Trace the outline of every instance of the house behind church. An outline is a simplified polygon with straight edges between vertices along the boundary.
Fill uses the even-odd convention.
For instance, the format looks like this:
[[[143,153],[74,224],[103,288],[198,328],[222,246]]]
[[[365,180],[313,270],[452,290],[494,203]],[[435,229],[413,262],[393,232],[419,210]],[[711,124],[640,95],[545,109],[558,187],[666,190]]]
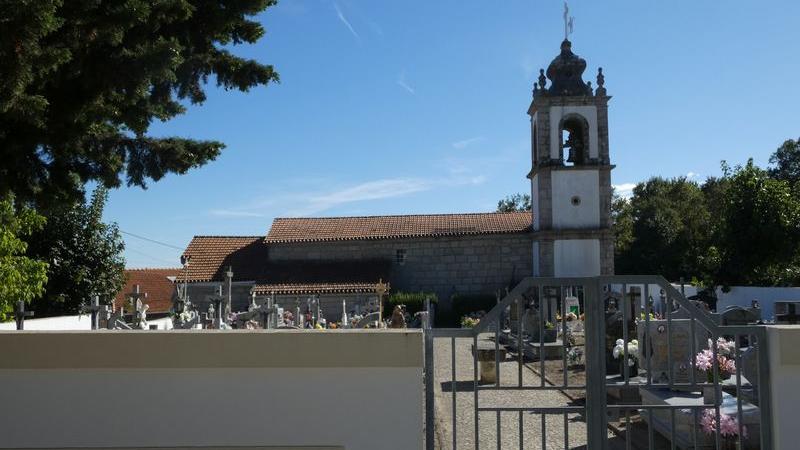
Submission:
[[[343,299],[350,304],[363,304],[376,297],[375,288],[378,281],[389,282],[392,292],[434,292],[446,308],[453,294],[493,294],[499,289],[511,288],[520,280],[532,273],[531,212],[489,213],[311,218],[276,218],[266,236],[195,236],[182,255],[187,264],[177,281],[188,286],[189,299],[203,310],[221,285],[227,297],[226,272],[232,271],[231,290],[232,311],[244,311],[254,295],[259,304],[272,294],[279,305],[292,310],[311,296],[318,296],[326,317],[338,317]]]

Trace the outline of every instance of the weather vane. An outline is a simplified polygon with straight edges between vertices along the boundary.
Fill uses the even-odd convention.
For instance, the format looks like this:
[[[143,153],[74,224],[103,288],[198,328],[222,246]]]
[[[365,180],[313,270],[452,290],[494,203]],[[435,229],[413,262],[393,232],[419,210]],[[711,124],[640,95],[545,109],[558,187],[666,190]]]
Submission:
[[[569,16],[569,8],[567,3],[565,0],[564,5],[564,11],[563,15],[564,23],[565,40],[568,40],[569,35],[573,33],[574,25],[574,17]]]

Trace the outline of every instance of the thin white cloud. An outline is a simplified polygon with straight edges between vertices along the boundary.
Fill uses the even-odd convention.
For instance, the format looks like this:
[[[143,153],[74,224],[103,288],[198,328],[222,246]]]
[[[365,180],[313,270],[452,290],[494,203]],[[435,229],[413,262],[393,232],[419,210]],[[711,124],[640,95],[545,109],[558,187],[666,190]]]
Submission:
[[[425,180],[414,178],[392,178],[366,182],[326,194],[308,196],[303,207],[293,211],[289,215],[307,215],[317,213],[345,204],[364,201],[385,199],[404,196],[431,189],[432,183]]]
[[[473,144],[484,140],[484,137],[480,136],[476,137],[454,142],[451,144],[453,148],[458,149],[463,149]]]
[[[691,171],[687,173],[686,176],[687,179],[691,179],[695,178],[700,177],[700,174],[693,172],[692,173]]]
[[[346,27],[355,38],[360,41],[360,36],[355,30],[351,24],[348,20],[344,15],[339,6],[335,1],[333,4],[339,19]]]
[[[209,215],[220,217],[234,217],[238,218],[253,217],[265,217],[265,215],[260,213],[249,211],[237,210],[216,209],[209,211]]]
[[[399,74],[397,81],[397,84],[413,95],[415,95],[415,89],[409,85],[407,81],[406,80],[406,76],[405,71],[404,71]]]
[[[631,198],[633,194],[632,190],[636,187],[636,183],[622,183],[624,184],[614,185],[613,186],[616,194],[624,198]]]

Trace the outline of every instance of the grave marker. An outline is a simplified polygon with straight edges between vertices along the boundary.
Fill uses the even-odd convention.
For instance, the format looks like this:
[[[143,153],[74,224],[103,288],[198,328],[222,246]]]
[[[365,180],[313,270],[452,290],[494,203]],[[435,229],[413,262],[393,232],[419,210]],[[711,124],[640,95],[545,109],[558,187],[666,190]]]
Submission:
[[[34,311],[25,311],[25,302],[21,300],[18,301],[16,306],[15,313],[16,324],[17,330],[24,330],[24,323],[25,319],[34,316]]]

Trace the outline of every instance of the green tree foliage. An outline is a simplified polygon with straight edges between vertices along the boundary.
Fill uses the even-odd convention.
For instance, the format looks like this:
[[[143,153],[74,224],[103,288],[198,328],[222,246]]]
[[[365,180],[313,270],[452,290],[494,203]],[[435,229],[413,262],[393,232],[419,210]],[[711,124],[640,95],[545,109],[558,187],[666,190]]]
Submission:
[[[616,272],[622,274],[650,273],[663,275],[669,279],[690,278],[700,272],[699,258],[705,250],[710,233],[710,214],[706,208],[702,191],[697,183],[681,178],[670,179],[652,178],[646,182],[641,183],[634,188],[632,197],[622,224],[629,224],[631,235],[622,234],[624,238],[616,263]],[[621,230],[615,230],[616,235]]]
[[[720,215],[709,254],[715,257],[712,275],[715,284],[724,286],[737,284],[752,285],[783,285],[800,282],[800,199],[787,180],[771,178],[768,172],[755,166],[751,159],[745,166],[736,168],[728,177]]]
[[[91,295],[98,294],[105,300],[109,300],[124,286],[124,260],[122,256],[124,244],[116,224],[107,224],[102,221],[102,215],[107,196],[107,189],[99,187],[94,192],[90,201],[85,204],[81,202],[49,211],[47,223],[42,231],[33,235],[29,252],[50,263],[45,296],[33,303],[38,316],[46,316],[78,313],[82,303],[87,303]]]
[[[628,253],[633,240],[633,215],[630,201],[614,193],[612,200],[611,212],[612,218],[612,229],[615,240],[615,260],[621,260],[622,256]]]
[[[205,100],[203,85],[211,76],[220,87],[243,90],[279,80],[273,67],[232,55],[228,46],[255,42],[265,33],[260,23],[247,19],[275,4],[276,0],[165,1],[131,0],[122,2],[79,0],[0,0],[0,176],[0,195],[14,191],[20,201],[38,200],[53,204],[82,199],[84,184],[93,180],[111,188],[121,185],[123,173],[128,185],[145,186],[148,179],[158,180],[168,173],[182,173],[216,158],[224,144],[176,137],[154,137],[146,135],[152,120],[165,121],[185,112],[187,102],[200,103]]]
[[[498,202],[497,212],[506,212],[527,211],[531,211],[531,198],[529,194],[522,194],[518,193],[506,197]]]
[[[775,166],[768,170],[770,176],[779,180],[783,180],[795,185],[800,178],[800,137],[796,140],[788,140],[783,143],[770,158],[769,162]]]
[[[44,226],[45,218],[26,207],[16,208],[13,197],[7,196],[0,199],[0,321],[10,320],[13,316],[14,307],[20,299],[28,303],[44,292],[44,286],[47,281],[47,263],[25,256],[28,246],[23,239]]]

